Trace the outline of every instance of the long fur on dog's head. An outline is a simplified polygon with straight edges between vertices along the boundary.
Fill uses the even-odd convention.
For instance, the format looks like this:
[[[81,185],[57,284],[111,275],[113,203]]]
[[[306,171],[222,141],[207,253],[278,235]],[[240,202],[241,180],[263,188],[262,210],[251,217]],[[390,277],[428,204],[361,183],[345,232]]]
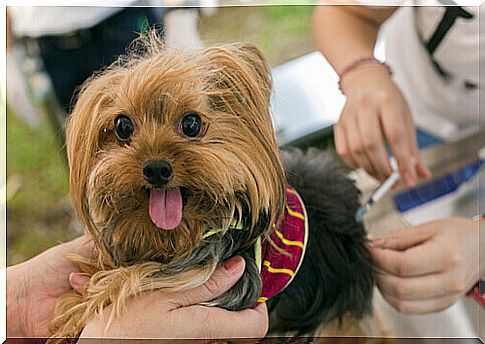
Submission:
[[[231,289],[210,303],[232,310],[247,308],[255,304],[261,294],[262,282],[253,244],[263,235],[272,243],[269,235],[284,215],[286,179],[269,112],[271,85],[269,67],[258,49],[248,44],[232,44],[189,52],[164,48],[155,34],[139,39],[131,53],[85,83],[68,122],[66,143],[70,170],[71,194],[74,206],[94,241],[98,254],[97,261],[76,257],[82,271],[92,276],[83,295],[68,294],[58,302],[51,328],[53,336],[76,337],[95,314],[102,314],[104,308],[111,305],[114,311],[109,317],[119,315],[127,299],[147,290],[177,291],[200,285],[206,281],[220,263],[235,255],[244,256],[246,264],[243,275]],[[288,287],[269,301],[269,308],[281,331],[313,331],[320,323],[342,318],[347,312],[359,319],[370,310],[373,281],[370,265],[370,256],[365,246],[365,230],[353,217],[358,206],[358,190],[333,163],[322,155],[287,152],[285,159],[289,181],[299,193],[306,205],[310,230],[305,257],[296,277]],[[190,136],[186,130],[187,118],[197,118],[197,130]],[[149,174],[153,162],[164,181],[154,182]]]
[[[264,234],[278,216],[284,202],[284,176],[269,112],[269,101],[271,85],[268,66],[257,49],[251,45],[234,44],[192,52],[164,49],[157,37],[153,35],[139,40],[140,46],[128,58],[119,61],[84,84],[67,127],[67,149],[70,172],[71,194],[74,206],[97,244],[100,254],[100,262],[108,267],[126,266],[138,262],[154,261],[164,263],[189,257],[202,240],[203,233],[211,228],[221,228],[224,234],[233,218],[243,217],[248,229],[254,229],[264,215],[266,227],[257,229]],[[185,193],[182,221],[176,228],[168,231],[157,228],[149,217],[148,200],[151,187],[143,178],[143,166],[146,161],[162,159],[172,165],[173,177],[165,188],[181,188]],[[185,113],[197,113],[202,120],[202,133],[196,138],[188,138],[180,132],[180,122]],[[125,115],[133,121],[134,131],[129,140],[120,141],[115,134],[115,121],[118,115]]]

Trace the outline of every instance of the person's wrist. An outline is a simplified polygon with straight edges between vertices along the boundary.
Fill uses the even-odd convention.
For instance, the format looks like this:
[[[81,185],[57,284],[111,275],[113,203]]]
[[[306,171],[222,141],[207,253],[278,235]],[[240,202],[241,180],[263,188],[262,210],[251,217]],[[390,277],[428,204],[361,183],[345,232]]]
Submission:
[[[25,337],[29,336],[27,328],[27,318],[28,296],[27,291],[29,287],[29,280],[28,275],[25,271],[25,263],[24,263],[7,268],[6,275],[6,287],[7,291],[6,298],[6,306],[7,334],[8,337]]]
[[[387,87],[392,80],[390,71],[384,66],[378,63],[370,63],[366,64],[358,65],[341,76],[339,86],[341,91],[347,98],[351,98],[364,92],[373,92],[374,89],[382,89]]]

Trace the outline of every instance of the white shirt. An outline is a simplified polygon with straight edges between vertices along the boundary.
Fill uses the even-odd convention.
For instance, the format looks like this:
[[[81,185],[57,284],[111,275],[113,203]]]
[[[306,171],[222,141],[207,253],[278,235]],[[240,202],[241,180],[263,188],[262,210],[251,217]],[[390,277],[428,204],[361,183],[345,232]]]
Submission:
[[[445,139],[457,138],[470,130],[477,130],[479,115],[479,88],[482,92],[485,85],[479,85],[479,65],[485,66],[484,56],[479,57],[479,46],[485,47],[485,27],[479,27],[479,15],[485,15],[485,7],[462,7],[465,11],[473,15],[472,19],[457,18],[431,55],[425,45],[434,34],[445,13],[446,7],[433,7],[402,7],[387,21],[383,28],[386,45],[386,60],[393,70],[393,77],[407,100],[417,126]],[[433,60],[451,77],[447,79],[442,76],[433,64]]]
[[[437,71],[433,65],[430,55],[425,45],[433,35],[446,10],[442,7],[401,7],[382,27],[381,33],[385,41],[385,59],[393,71],[393,78],[405,96],[417,126],[445,139],[457,138],[469,128],[477,130],[478,121],[478,89],[465,89],[464,82],[478,82],[479,67],[484,65],[483,57],[479,59],[478,46],[485,47],[485,27],[479,28],[478,15],[485,15],[484,8],[475,7],[468,1],[471,6],[463,8],[475,16],[470,20],[463,20],[459,17],[432,54],[432,58],[453,77],[447,81]],[[377,309],[383,312],[383,318],[388,318],[393,329],[392,333],[398,337],[420,337],[420,341],[427,342],[423,337],[457,337],[474,338],[482,327],[478,321],[484,313],[484,309],[473,300],[464,298],[448,309],[434,313],[418,315],[397,313],[376,291]],[[402,5],[404,0],[383,0],[379,3],[372,0],[358,0],[367,5]],[[413,0],[410,5],[438,5],[437,0]],[[479,91],[484,91],[482,84]],[[429,339],[431,344],[436,339]]]
[[[137,1],[133,0],[118,0],[116,6],[106,7],[96,7],[84,6],[80,7],[68,6],[19,6],[9,7],[9,11],[12,21],[12,31],[18,37],[23,37],[25,36],[34,38],[47,35],[58,35],[73,32],[81,29],[90,28],[123,9],[124,6],[128,6]]]

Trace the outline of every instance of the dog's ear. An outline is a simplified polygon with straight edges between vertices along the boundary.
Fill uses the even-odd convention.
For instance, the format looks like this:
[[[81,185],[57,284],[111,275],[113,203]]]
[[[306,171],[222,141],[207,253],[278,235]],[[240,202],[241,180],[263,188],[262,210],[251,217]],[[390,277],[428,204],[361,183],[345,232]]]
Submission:
[[[261,52],[256,46],[246,43],[238,43],[228,45],[209,48],[204,51],[210,63],[214,69],[213,74],[215,78],[212,83],[214,91],[211,98],[213,106],[227,110],[236,114],[241,114],[241,110],[252,112],[260,112],[265,109],[269,108],[269,103],[271,88],[270,68],[266,60]]]
[[[238,130],[232,133],[231,142],[238,142],[230,147],[236,155],[249,167],[253,173],[249,175],[246,186],[248,205],[252,214],[252,225],[256,224],[260,211],[267,212],[269,217],[269,224],[273,223],[283,209],[284,199],[285,179],[269,109],[271,89],[271,81],[269,65],[263,55],[257,47],[251,44],[236,43],[208,48],[203,51],[204,56],[210,69],[209,96],[211,108],[216,112],[224,113],[226,117],[233,119],[237,126]]]
[[[103,118],[106,114],[103,112],[112,101],[112,93],[110,91],[116,82],[116,72],[110,71],[97,76],[95,75],[86,81],[79,92],[77,101],[72,112],[68,118],[66,132],[66,147],[70,173],[70,183],[71,197],[75,210],[85,223],[89,232],[95,229],[90,227],[91,221],[87,204],[86,187],[90,174],[96,162],[100,141],[107,131],[106,124]]]
[[[269,102],[271,90],[271,77],[270,68],[268,63],[262,52],[254,45],[250,43],[239,43],[233,45],[234,52],[235,56],[239,57],[247,63],[255,74],[255,78],[258,83],[257,87],[264,95],[265,99]]]

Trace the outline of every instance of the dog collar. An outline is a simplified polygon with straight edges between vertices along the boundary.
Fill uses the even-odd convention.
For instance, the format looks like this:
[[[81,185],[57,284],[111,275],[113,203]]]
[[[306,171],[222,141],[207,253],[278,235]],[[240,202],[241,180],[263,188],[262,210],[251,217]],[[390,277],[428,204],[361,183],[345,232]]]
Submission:
[[[258,303],[264,302],[284,290],[291,282],[298,271],[302,263],[307,245],[308,235],[308,223],[305,206],[298,193],[291,186],[287,184],[286,189],[286,196],[285,207],[282,220],[278,228],[273,223],[273,230],[270,236],[271,242],[261,237],[258,238],[254,245],[255,255],[255,260],[261,275],[262,283],[262,291]],[[202,237],[204,239],[222,231],[221,227],[205,231]],[[242,223],[234,218],[228,228],[242,230],[243,228]]]
[[[258,302],[262,303],[284,290],[291,282],[297,273],[303,260],[307,245],[308,237],[308,223],[305,206],[298,193],[290,185],[286,185],[286,193],[285,210],[283,214],[283,218],[278,228],[273,224],[274,229],[270,235],[270,238],[273,244],[266,240],[261,239],[256,242],[255,247],[256,261],[261,274],[262,284],[262,291]]]
[[[243,225],[242,222],[235,218],[233,218],[229,226],[229,229],[234,229],[241,230],[243,229]],[[214,228],[208,230],[202,235],[202,239],[204,239],[218,233],[222,232],[222,228]]]

